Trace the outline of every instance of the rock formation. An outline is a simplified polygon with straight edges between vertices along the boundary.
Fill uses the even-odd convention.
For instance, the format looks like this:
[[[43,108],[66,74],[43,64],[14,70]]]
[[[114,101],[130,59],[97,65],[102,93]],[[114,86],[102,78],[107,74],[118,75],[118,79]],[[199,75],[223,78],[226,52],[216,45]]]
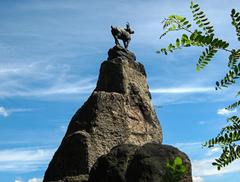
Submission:
[[[86,181],[91,168],[96,161],[98,157],[108,153],[115,146],[123,144],[132,144],[140,146],[150,142],[157,143],[162,143],[162,131],[154,109],[151,103],[151,97],[146,80],[146,74],[143,65],[136,61],[135,55],[127,50],[119,46],[116,46],[108,51],[108,60],[103,62],[101,66],[100,73],[96,88],[88,99],[80,109],[75,114],[71,120],[66,133],[59,147],[49,165],[44,177],[44,182],[55,181],[81,182]]]
[[[126,144],[115,147],[106,155],[99,157],[97,161],[92,168],[90,174],[88,182],[166,182],[166,178],[164,179],[167,169],[167,162],[172,161],[177,157],[181,158],[185,167],[186,165],[186,172],[181,178],[179,182],[192,182],[191,169],[191,164],[186,154],[171,146],[167,145],[149,143],[142,146],[139,146]]]

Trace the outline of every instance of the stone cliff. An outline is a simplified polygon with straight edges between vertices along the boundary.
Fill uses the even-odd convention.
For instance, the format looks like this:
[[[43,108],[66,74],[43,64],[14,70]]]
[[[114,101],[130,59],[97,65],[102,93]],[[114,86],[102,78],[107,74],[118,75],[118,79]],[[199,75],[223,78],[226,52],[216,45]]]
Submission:
[[[123,144],[131,144],[141,146],[147,143],[162,143],[162,132],[160,124],[151,102],[151,95],[149,91],[146,79],[146,73],[144,67],[141,63],[137,62],[134,54],[119,46],[116,46],[108,51],[108,59],[102,63],[96,88],[88,99],[80,109],[75,114],[71,120],[66,133],[61,144],[52,159],[45,173],[44,182],[55,181],[63,181],[76,182],[87,181],[88,175],[92,166],[100,156],[107,154],[115,146]]]

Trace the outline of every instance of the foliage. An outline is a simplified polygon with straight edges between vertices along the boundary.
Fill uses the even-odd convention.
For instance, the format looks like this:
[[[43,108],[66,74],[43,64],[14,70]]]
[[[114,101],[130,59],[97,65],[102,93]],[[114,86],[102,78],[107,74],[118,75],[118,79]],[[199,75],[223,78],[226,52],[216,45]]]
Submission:
[[[195,47],[195,46],[204,48],[204,49],[197,62],[196,66],[196,70],[199,71],[209,64],[209,63],[218,51],[224,51],[230,54],[229,55],[227,65],[229,69],[224,78],[219,81],[217,81],[215,86],[216,90],[222,89],[237,83],[237,81],[240,77],[240,65],[239,61],[240,57],[240,49],[229,49],[229,43],[221,38],[216,37],[214,28],[198,4],[191,2],[190,8],[193,16],[193,20],[198,28],[193,30],[192,24],[184,17],[177,15],[171,15],[162,22],[163,23],[164,33],[160,36],[160,40],[170,32],[177,31],[181,31],[185,32],[180,36],[181,37],[176,39],[175,43],[169,44],[167,48],[160,49],[157,53],[163,53],[166,55],[176,50],[186,47]],[[215,162],[211,163],[216,166],[219,170],[227,165],[233,161],[240,158],[240,145],[238,144],[240,140],[240,118],[237,116],[233,116],[227,119],[229,124],[222,129],[218,135],[205,143],[204,146],[211,148],[218,144],[222,149],[222,153],[218,159],[217,158]],[[240,12],[238,12],[233,8],[230,15],[231,16],[232,24],[236,31],[238,41],[240,41]],[[225,109],[229,110],[236,109],[240,106],[240,101],[236,101],[236,102],[225,108]],[[240,95],[240,91],[237,94],[238,97]]]
[[[174,161],[168,161],[166,165],[166,172],[163,177],[165,182],[176,182],[180,181],[182,177],[186,172],[186,166],[182,163],[182,159],[180,157],[176,157]]]

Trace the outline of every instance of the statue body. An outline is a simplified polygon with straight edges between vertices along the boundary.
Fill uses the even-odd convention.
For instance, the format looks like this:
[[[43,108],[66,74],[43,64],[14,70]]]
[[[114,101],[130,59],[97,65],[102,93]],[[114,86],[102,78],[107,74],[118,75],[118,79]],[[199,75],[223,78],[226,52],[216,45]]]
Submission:
[[[129,23],[127,23],[126,26],[126,28],[116,27],[111,26],[111,32],[115,40],[115,44],[118,45],[120,45],[119,41],[118,40],[118,39],[122,40],[125,48],[127,49],[130,41],[131,39],[131,34],[134,34],[134,32],[130,27]]]

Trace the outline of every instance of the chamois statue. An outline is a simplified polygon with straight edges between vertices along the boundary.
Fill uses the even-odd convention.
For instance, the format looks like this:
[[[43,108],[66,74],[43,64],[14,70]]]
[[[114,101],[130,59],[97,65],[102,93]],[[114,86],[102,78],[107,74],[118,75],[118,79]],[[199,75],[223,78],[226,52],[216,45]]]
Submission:
[[[111,32],[114,38],[115,42],[116,45],[120,45],[119,41],[118,40],[118,39],[122,40],[125,48],[127,49],[130,41],[131,39],[131,34],[134,34],[134,32],[130,27],[130,25],[127,21],[126,28],[116,27],[111,26]]]

